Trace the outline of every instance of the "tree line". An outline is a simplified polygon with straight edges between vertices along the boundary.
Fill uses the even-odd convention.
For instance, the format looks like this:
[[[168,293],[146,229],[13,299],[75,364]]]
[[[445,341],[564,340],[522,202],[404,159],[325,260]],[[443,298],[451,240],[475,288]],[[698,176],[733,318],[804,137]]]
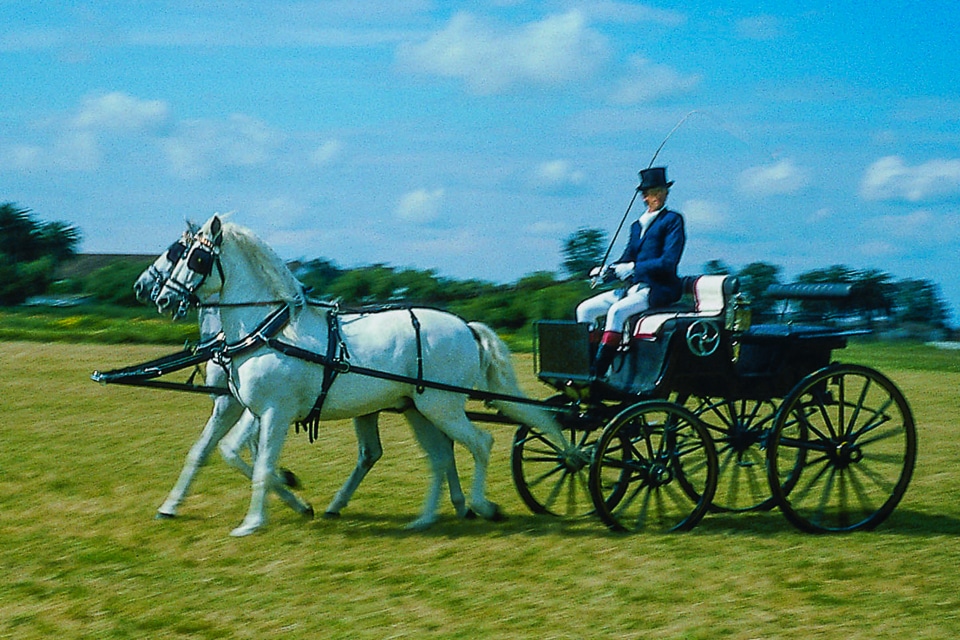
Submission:
[[[0,204],[0,305],[7,306],[19,304],[31,296],[45,293],[52,283],[57,267],[75,255],[81,239],[80,230],[64,221],[42,222],[28,209],[19,208],[13,203]]]
[[[323,257],[289,264],[314,298],[339,301],[346,307],[373,304],[413,303],[446,309],[467,319],[484,322],[502,332],[519,334],[541,319],[572,319],[576,305],[593,293],[586,275],[606,257],[607,237],[601,229],[581,228],[567,237],[561,246],[562,274],[542,270],[524,276],[510,284],[499,284],[477,279],[459,280],[441,276],[433,269],[396,268],[382,263],[347,269]],[[28,296],[49,293],[87,294],[106,304],[136,306],[131,285],[151,260],[114,262],[81,279],[53,281],[56,267],[75,255],[81,236],[79,229],[64,222],[41,222],[30,211],[9,203],[0,206],[0,305],[21,304]],[[800,283],[842,283],[851,285],[851,296],[830,303],[835,311],[870,322],[881,321],[901,325],[910,323],[946,330],[950,311],[940,294],[938,285],[928,280],[900,279],[881,271],[836,265],[803,273],[794,280]],[[765,294],[770,285],[785,284],[781,267],[764,262],[756,262],[737,268],[715,259],[703,265],[702,274],[736,274],[756,316],[775,311],[776,301]],[[818,314],[823,303],[806,302],[804,312]]]

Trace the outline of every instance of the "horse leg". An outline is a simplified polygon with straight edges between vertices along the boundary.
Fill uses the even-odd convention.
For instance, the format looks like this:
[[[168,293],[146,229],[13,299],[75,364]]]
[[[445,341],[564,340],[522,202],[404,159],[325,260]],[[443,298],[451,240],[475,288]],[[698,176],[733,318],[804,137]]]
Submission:
[[[358,457],[356,466],[341,488],[337,492],[325,512],[325,517],[337,517],[342,509],[346,507],[352,496],[374,464],[382,457],[382,447],[379,435],[378,421],[379,413],[373,413],[358,417],[353,420],[358,446]]]
[[[217,398],[214,402],[214,409],[199,437],[190,450],[180,475],[165,501],[158,509],[157,518],[172,518],[176,516],[179,507],[186,495],[200,467],[205,464],[214,448],[224,435],[243,413],[243,406],[232,397],[224,395]]]
[[[409,525],[409,529],[424,529],[434,522],[442,484],[445,477],[449,488],[451,501],[458,516],[462,518],[467,517],[468,512],[460,483],[453,451],[453,441],[415,409],[410,409],[404,414],[412,428],[419,443],[429,457],[433,476],[433,481],[420,518]]]
[[[257,419],[248,409],[224,438],[220,441],[219,448],[221,454],[227,464],[238,470],[249,479],[252,479],[252,467],[243,460],[241,453],[244,448],[248,448],[251,453],[251,460],[256,461],[258,448],[257,439],[259,435],[259,427]],[[299,479],[290,470],[281,470],[280,475],[275,473],[270,488],[290,507],[296,512],[307,518],[312,518],[314,513],[312,506],[304,502],[287,488],[295,488],[299,487]]]
[[[251,502],[247,513],[242,523],[231,532],[232,536],[239,537],[252,534],[266,524],[266,504],[267,492],[272,486],[277,462],[283,446],[289,426],[295,416],[289,411],[274,406],[260,414],[259,447],[253,468],[251,488]]]
[[[465,399],[446,392],[429,390],[415,399],[416,406],[426,419],[435,425],[452,440],[460,443],[471,452],[475,463],[475,471],[471,488],[471,507],[474,512],[487,520],[499,520],[502,516],[498,505],[488,500],[485,494],[487,471],[493,443],[492,435],[476,426],[468,420],[464,412]]]

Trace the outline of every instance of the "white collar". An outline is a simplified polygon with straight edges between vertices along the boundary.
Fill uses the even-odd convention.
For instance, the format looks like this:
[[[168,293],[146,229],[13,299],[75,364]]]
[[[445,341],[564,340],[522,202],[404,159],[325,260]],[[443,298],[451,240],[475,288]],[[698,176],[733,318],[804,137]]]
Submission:
[[[646,211],[640,215],[640,219],[641,225],[646,226],[658,215],[666,208],[662,207],[655,211]]]

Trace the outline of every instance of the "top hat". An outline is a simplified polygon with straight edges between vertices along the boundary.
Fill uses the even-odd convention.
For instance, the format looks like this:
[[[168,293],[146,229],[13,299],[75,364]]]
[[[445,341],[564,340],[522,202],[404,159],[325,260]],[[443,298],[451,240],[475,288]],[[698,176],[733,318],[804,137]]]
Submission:
[[[668,188],[674,184],[672,181],[667,182],[666,177],[666,167],[654,167],[640,170],[639,174],[641,182],[637,189],[642,192],[650,189],[659,188]]]

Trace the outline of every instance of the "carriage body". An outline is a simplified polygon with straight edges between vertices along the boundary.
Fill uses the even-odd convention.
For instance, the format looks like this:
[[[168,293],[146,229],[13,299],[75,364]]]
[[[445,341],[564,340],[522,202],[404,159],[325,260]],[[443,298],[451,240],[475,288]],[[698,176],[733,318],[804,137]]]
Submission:
[[[628,342],[624,343],[607,376],[599,381],[589,379],[589,364],[597,337],[587,325],[568,321],[544,321],[537,324],[536,357],[537,375],[540,380],[560,391],[590,386],[596,401],[626,402],[680,395],[717,396],[733,399],[759,400],[785,397],[805,375],[830,364],[832,351],[846,347],[848,337],[860,332],[839,330],[825,326],[784,323],[751,325],[736,278],[725,276],[703,276],[687,280],[691,301],[685,305],[649,311],[632,319]]]
[[[839,329],[824,323],[797,324],[787,320],[751,325],[749,307],[739,292],[736,277],[702,276],[686,280],[686,304],[651,310],[631,320],[628,336],[604,379],[590,379],[589,366],[595,346],[588,325],[555,321],[538,323],[535,356],[538,379],[557,390],[558,416],[590,465],[571,464],[568,456],[559,456],[554,470],[542,451],[528,458],[544,461],[539,470],[523,469],[524,448],[530,437],[522,428],[514,442],[514,475],[518,489],[530,508],[547,512],[566,494],[566,514],[576,502],[569,494],[589,486],[590,503],[577,506],[597,513],[614,529],[690,529],[709,511],[749,511],[780,507],[795,526],[812,532],[872,529],[889,515],[904,493],[915,463],[916,437],[912,414],[899,389],[881,373],[866,367],[833,363],[833,353],[846,347],[849,337],[863,332]],[[791,285],[778,288],[777,298],[826,300],[850,294],[848,285]],[[654,516],[650,511],[673,501],[673,512]],[[538,498],[529,481],[545,485]]]

